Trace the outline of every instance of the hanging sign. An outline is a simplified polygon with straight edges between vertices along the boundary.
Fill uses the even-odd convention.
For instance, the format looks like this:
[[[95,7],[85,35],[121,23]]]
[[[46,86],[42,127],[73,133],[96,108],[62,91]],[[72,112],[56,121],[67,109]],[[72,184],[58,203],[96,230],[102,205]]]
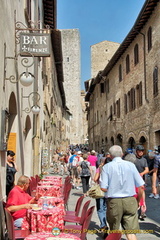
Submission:
[[[38,33],[20,33],[20,55],[23,56],[40,56],[38,57],[50,56],[50,34]]]

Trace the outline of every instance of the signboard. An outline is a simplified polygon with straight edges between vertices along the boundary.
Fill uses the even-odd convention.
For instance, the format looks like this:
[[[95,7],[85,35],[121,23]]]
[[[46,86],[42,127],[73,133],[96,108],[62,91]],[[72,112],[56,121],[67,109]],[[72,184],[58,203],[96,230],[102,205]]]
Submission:
[[[16,133],[10,133],[9,135],[7,147],[7,150],[10,150],[14,152],[15,154],[16,152]]]
[[[30,56],[31,58],[31,54],[35,56],[43,57],[46,56],[50,56],[50,34],[38,33],[20,33],[20,55],[23,56]]]

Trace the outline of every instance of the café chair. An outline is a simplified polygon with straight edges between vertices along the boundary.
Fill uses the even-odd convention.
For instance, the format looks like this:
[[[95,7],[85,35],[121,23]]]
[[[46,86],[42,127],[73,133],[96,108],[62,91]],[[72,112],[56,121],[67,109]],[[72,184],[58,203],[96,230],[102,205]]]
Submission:
[[[5,212],[6,224],[8,234],[8,238],[9,240],[24,239],[30,234],[30,231],[28,230],[16,230],[14,226],[14,222],[12,216],[10,212],[7,208],[4,208]]]
[[[87,231],[89,227],[91,220],[95,207],[96,206],[91,206],[93,207],[90,207],[87,211],[85,219],[82,225],[68,225],[64,226],[64,230],[62,230],[66,233],[69,233],[75,235],[81,239],[82,240],[86,240]]]
[[[85,219],[87,216],[87,210],[91,201],[92,200],[88,200],[83,206],[82,210],[81,215],[80,217],[71,215],[66,215],[64,216],[64,220],[65,224],[67,222],[75,223],[78,224],[83,225],[83,223]]]
[[[121,233],[112,233],[108,235],[105,239],[106,240],[120,240],[122,235]]]
[[[68,208],[68,202],[70,194],[72,188],[72,184],[70,183],[68,184],[67,184],[65,188],[63,194],[64,200],[64,204],[66,211]]]
[[[79,197],[76,203],[75,210],[73,211],[66,211],[66,215],[64,216],[70,215],[74,216],[78,216],[79,214],[83,199],[84,199],[84,195],[83,195]]]

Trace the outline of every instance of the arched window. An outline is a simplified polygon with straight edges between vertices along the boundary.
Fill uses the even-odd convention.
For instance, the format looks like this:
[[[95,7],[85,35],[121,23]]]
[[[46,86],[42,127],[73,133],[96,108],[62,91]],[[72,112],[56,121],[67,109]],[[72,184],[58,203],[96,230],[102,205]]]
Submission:
[[[130,71],[130,60],[129,55],[127,55],[126,60],[126,73],[127,75]]]
[[[134,48],[134,64],[137,65],[139,61],[139,51],[138,44],[136,44]]]
[[[152,29],[150,26],[147,33],[148,47],[148,52],[151,50],[152,46]]]
[[[153,95],[156,96],[158,95],[158,67],[155,67],[153,73]]]

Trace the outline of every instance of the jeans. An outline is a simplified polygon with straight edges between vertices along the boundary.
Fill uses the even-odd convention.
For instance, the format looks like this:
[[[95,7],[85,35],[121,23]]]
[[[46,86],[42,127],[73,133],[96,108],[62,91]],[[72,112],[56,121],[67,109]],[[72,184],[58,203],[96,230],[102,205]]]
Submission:
[[[85,176],[81,176],[82,185],[83,189],[83,193],[86,193],[89,189],[89,182],[90,176],[86,176],[85,178]]]
[[[106,203],[106,198],[100,198],[96,199],[96,204],[97,212],[100,222],[100,228],[102,228],[106,226],[107,226],[106,217],[106,212],[107,208]]]
[[[18,228],[20,228],[22,224],[23,220],[23,218],[19,218],[14,221],[14,226]]]

